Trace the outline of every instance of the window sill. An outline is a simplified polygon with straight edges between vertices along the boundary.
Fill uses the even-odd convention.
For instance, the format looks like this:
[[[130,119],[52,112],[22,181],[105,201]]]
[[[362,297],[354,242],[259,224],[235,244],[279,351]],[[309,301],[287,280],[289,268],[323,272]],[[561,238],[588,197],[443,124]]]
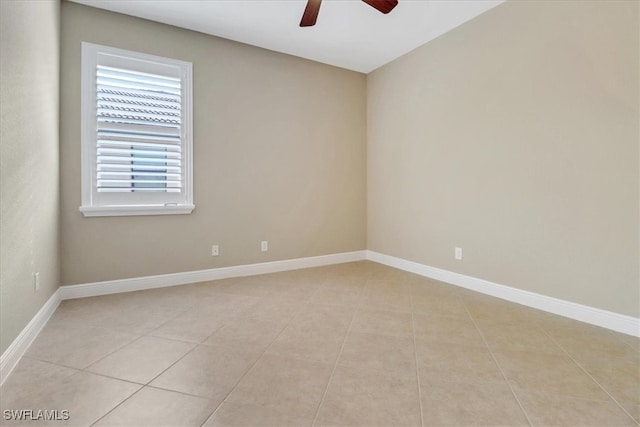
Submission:
[[[166,215],[189,214],[192,212],[195,206],[191,204],[187,205],[174,205],[170,206],[160,205],[121,206],[81,206],[79,209],[85,217],[110,216],[128,216],[151,215]]]

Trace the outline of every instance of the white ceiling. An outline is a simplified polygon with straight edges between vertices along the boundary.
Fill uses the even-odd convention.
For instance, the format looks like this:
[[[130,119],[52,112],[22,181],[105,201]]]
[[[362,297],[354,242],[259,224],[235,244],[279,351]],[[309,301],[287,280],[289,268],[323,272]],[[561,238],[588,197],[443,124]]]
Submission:
[[[307,0],[71,0],[87,5],[185,28],[356,71],[367,73],[387,63],[505,1],[503,0],[399,0],[398,6],[386,16],[359,0],[323,0],[315,27],[300,28],[299,24]]]

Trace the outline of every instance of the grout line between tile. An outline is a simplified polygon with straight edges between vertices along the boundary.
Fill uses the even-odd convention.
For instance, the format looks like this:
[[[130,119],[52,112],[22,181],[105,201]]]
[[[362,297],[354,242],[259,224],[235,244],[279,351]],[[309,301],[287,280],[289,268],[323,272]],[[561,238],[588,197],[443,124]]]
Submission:
[[[144,334],[142,335],[147,336],[155,336],[151,334],[173,320],[186,313],[190,310],[195,306],[195,302],[183,310],[179,312],[173,316],[170,317],[165,321],[161,323],[154,328],[148,331]]]
[[[108,378],[121,381],[127,382],[142,386],[130,396],[125,399],[94,422],[91,426],[95,425],[99,421],[135,395],[141,390],[148,386],[153,381],[193,351],[198,345],[196,344],[188,351],[169,366],[154,377],[145,384],[131,381],[120,378],[113,377],[103,374],[87,371],[84,369],[81,371],[91,374],[97,375]],[[175,392],[191,396],[186,393],[182,393],[178,391],[166,389],[163,389],[159,387],[153,387],[158,389]],[[197,397],[204,398],[201,396],[194,396]],[[144,335],[138,338],[138,339],[142,338]],[[136,341],[137,339],[133,341],[132,342]]]
[[[207,399],[212,400],[208,397],[204,396],[194,395],[175,390],[150,385],[152,382],[163,374],[198,348],[205,341],[214,334],[221,328],[230,322],[236,319],[236,317],[228,322],[216,329],[209,335],[205,339],[200,342],[196,343],[189,341],[174,340],[181,342],[186,342],[192,344],[194,344],[192,348],[165,369],[158,374],[145,384],[143,387],[150,387],[158,389],[163,390],[179,393],[184,395]],[[220,404],[204,419],[203,424],[206,422],[220,405]],[[172,320],[183,314],[185,313],[190,309],[188,309],[170,319]],[[169,339],[168,337],[163,339]],[[195,304],[191,306],[192,308]]]
[[[28,359],[55,366],[73,370],[79,372],[84,370],[81,369],[76,367],[72,367],[53,362],[45,360],[43,360],[30,356],[25,355],[20,359]]]
[[[425,427],[424,426],[423,404],[422,400],[420,379],[418,359],[417,352],[416,337],[415,318],[415,314],[413,311],[413,304],[412,309],[411,315],[412,319],[412,325],[414,352],[414,356],[416,371],[417,382],[419,403],[420,414],[421,426]]]
[[[213,399],[209,397],[204,396],[185,392],[171,389],[169,389],[154,385],[145,385],[144,388],[152,388],[157,390],[170,392],[173,393],[180,394],[185,396],[192,397],[200,399],[204,399],[209,401],[213,401]]]
[[[327,382],[327,384],[320,400],[315,414],[312,423],[312,427],[315,427],[330,385],[334,376],[336,370],[341,356],[343,352],[345,345],[353,324],[355,317],[359,311],[364,299],[364,295],[362,295],[364,287],[360,292],[358,303],[351,317],[351,320],[347,329],[345,333],[340,350],[337,356],[332,370]]]
[[[122,345],[93,361],[88,365],[80,368],[76,366],[65,365],[61,363],[58,363],[43,359],[38,358],[33,356],[27,356],[29,358],[43,362],[45,362],[59,366],[93,374],[93,372],[86,370],[91,366],[114,353],[120,350],[143,337],[145,335],[139,335]],[[105,328],[101,329],[106,329],[112,332],[122,332]]]
[[[470,311],[469,310],[463,298],[459,297],[466,311],[481,337],[494,362],[500,371],[502,376],[519,406],[526,419],[530,426],[534,426],[525,409],[506,376],[502,367],[495,356],[494,352],[493,352],[488,344],[482,331],[479,327]]]
[[[254,367],[262,358],[269,349],[273,343],[277,340],[282,333],[293,321],[303,310],[303,308],[309,306],[309,302],[307,299],[301,306],[299,310],[286,322],[282,328],[265,349],[247,369],[230,390],[220,402],[214,410],[206,417],[200,427],[207,423],[209,419],[213,416],[227,399],[233,392],[244,378],[252,371]]]
[[[110,379],[140,386],[145,386],[145,384],[133,381],[115,377],[100,373],[93,372],[89,371],[81,370],[78,372],[82,372],[91,375],[99,376],[101,377]]]
[[[103,360],[113,354],[138,341],[146,335],[140,335],[122,346],[104,355],[98,359],[92,362],[80,370],[91,373],[95,373],[88,370],[90,367]]]
[[[167,371],[190,354],[197,348],[199,344],[194,344],[193,347],[166,368],[159,373],[146,383],[143,385],[148,386],[156,379]],[[193,344],[195,343],[190,343]]]
[[[117,408],[121,406],[122,404],[130,399],[134,396],[138,394],[145,386],[138,383],[134,383],[141,386],[140,387],[140,388],[112,408],[104,414],[91,424],[90,423],[90,427],[94,426],[95,425],[101,420],[111,413]],[[112,377],[107,377],[110,378]]]
[[[616,404],[626,415],[638,425],[640,425],[640,420],[636,420],[624,407],[623,405],[619,403],[617,399],[598,381],[588,371],[583,365],[579,362],[559,343],[543,328],[541,328],[546,335],[574,362],[582,371],[604,391]]]

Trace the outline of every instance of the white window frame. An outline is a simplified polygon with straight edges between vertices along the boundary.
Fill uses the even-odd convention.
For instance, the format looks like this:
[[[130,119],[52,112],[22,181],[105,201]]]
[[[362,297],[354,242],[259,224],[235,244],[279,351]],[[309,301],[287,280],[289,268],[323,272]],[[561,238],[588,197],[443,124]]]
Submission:
[[[81,97],[81,157],[82,193],[80,210],[84,216],[111,216],[188,214],[193,211],[193,167],[192,154],[193,148],[192,125],[192,64],[188,62],[109,47],[90,43],[82,42]],[[181,78],[182,97],[181,106],[182,116],[181,120],[182,168],[182,188],[179,199],[171,198],[164,200],[159,195],[172,193],[157,193],[150,199],[147,195],[133,192],[129,193],[121,193],[120,197],[106,196],[97,192],[97,178],[96,173],[97,159],[96,72],[98,64],[158,74],[172,74]]]

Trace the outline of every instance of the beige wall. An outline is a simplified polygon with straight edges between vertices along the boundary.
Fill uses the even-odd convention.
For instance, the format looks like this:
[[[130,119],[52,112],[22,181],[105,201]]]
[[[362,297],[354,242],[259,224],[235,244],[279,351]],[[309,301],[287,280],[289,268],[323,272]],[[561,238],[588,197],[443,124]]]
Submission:
[[[21,2],[17,1],[0,1],[0,259],[0,355],[6,349],[59,286],[58,234],[59,202],[58,179],[58,111],[59,83],[59,20],[60,6],[58,1]],[[33,276],[35,272],[40,272],[40,291],[34,293]]]
[[[72,284],[212,268],[366,249],[366,79],[364,75],[173,27],[67,2],[62,2],[61,153],[62,284]],[[85,41],[193,62],[194,88],[194,198],[196,209],[191,215],[84,218],[78,210],[80,197],[80,41]],[[260,240],[269,240],[270,252],[260,253]],[[209,256],[213,243],[220,245],[220,257]]]
[[[368,75],[368,249],[534,292],[633,316],[639,316],[639,118],[638,99],[639,63],[638,2],[592,1],[514,1],[505,3]],[[454,262],[455,246],[464,248],[464,261]]]

